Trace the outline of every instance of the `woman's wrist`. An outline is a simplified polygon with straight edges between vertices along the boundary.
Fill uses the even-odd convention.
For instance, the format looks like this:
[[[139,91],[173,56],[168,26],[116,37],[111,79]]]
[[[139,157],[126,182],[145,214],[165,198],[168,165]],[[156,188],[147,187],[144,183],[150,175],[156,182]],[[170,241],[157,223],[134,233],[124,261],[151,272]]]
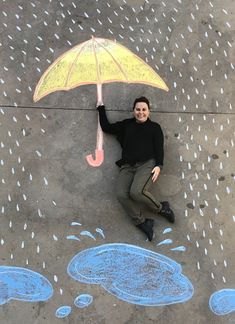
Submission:
[[[160,169],[161,171],[163,167],[162,165],[157,165],[154,167],[159,167]]]
[[[97,108],[101,106],[104,106],[104,103],[99,101],[98,101],[96,105]]]

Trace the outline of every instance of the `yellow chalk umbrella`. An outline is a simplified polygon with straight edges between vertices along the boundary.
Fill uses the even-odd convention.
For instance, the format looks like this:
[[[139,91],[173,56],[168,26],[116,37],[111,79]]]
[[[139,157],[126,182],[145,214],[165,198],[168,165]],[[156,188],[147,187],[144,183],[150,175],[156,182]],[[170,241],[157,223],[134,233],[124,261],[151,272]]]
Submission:
[[[33,98],[35,102],[47,95],[55,91],[64,90],[66,91],[85,84],[97,84],[97,101],[102,103],[102,84],[113,82],[138,83],[145,84],[168,91],[168,87],[158,74],[146,63],[139,57],[118,42],[102,38],[93,38],[74,47],[60,56],[44,73],[40,79],[36,87]],[[103,162],[103,137],[101,129],[98,122],[97,144],[96,149],[96,156],[95,161],[90,154],[87,158],[89,165],[98,166]]]

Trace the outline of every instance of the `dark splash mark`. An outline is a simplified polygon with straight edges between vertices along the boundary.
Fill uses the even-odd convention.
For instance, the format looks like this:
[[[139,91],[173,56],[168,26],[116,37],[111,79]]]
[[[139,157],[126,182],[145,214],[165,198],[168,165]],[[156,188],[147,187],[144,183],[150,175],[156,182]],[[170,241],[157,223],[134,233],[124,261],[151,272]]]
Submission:
[[[194,209],[195,208],[192,203],[188,203],[186,206],[190,209]]]
[[[219,156],[216,154],[212,154],[211,158],[212,156],[212,159],[219,159]]]
[[[181,265],[166,256],[136,246],[125,244],[113,244],[106,244],[82,251],[75,256],[70,262],[67,269],[69,275],[74,279],[80,282],[90,284],[99,284],[106,290],[120,299],[130,303],[147,306],[160,306],[188,301],[193,295],[194,289],[187,277],[183,275]]]

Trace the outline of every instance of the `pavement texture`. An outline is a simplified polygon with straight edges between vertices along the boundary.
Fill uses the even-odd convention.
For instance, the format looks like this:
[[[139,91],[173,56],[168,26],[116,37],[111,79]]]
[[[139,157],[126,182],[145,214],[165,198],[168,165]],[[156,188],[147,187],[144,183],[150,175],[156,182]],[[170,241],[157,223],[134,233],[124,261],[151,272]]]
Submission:
[[[235,209],[234,205],[235,175],[235,116],[234,112],[235,50],[234,38],[235,22],[234,1],[144,0],[87,0],[0,1],[0,94],[0,169],[1,173],[0,206],[0,324],[32,323],[36,324],[49,323],[139,324],[166,323],[214,324],[235,323],[235,268],[234,249]],[[170,201],[176,216],[176,224],[170,224],[163,218],[146,211],[146,215],[155,219],[155,239],[149,243],[141,232],[133,226],[116,199],[115,190],[118,168],[114,162],[120,158],[120,148],[115,138],[104,135],[105,161],[100,167],[90,167],[85,158],[95,150],[97,116],[95,85],[84,85],[69,91],[57,91],[34,103],[33,94],[41,75],[60,55],[76,45],[90,39],[91,35],[117,41],[140,57],[160,75],[169,88],[169,92],[141,84],[112,83],[103,85],[103,97],[110,121],[115,121],[130,117],[134,98],[144,95],[151,100],[151,119],[161,124],[165,140],[165,164],[158,181],[152,189],[157,198]],[[94,270],[94,280],[71,278],[66,267],[76,254],[102,245],[107,258],[102,259],[102,252],[92,259],[88,252],[84,256],[83,279]],[[156,273],[151,271],[153,264],[146,255],[150,251],[168,258],[168,261],[156,261]],[[154,292],[153,286],[161,287],[160,297],[167,298],[150,306]],[[132,276],[143,263],[141,279]],[[176,264],[181,265],[183,277],[175,274]],[[162,273],[162,262],[170,264],[171,268]],[[172,298],[182,289],[187,297]],[[56,311],[63,306],[71,307],[68,313]],[[114,243],[112,252],[104,250]]]

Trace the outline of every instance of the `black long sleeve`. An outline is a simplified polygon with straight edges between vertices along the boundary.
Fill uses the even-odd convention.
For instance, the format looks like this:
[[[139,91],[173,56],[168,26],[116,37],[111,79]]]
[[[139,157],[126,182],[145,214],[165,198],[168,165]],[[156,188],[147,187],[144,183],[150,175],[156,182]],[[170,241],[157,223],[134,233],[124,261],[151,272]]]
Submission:
[[[125,163],[129,163],[133,164],[137,162],[143,162],[153,158],[156,162],[156,166],[163,167],[164,151],[164,138],[162,130],[158,123],[153,122],[149,119],[144,123],[137,123],[135,118],[126,119],[122,121],[119,121],[114,123],[110,123],[106,115],[105,106],[99,106],[98,108],[100,120],[100,124],[103,131],[111,134],[116,135],[117,139],[122,147],[122,158],[118,164],[119,166]]]
[[[98,106],[97,109],[99,113],[100,123],[101,127],[104,132],[116,135],[121,131],[122,127],[122,122],[120,122],[110,123],[107,117],[105,107],[103,104],[102,106]]]

